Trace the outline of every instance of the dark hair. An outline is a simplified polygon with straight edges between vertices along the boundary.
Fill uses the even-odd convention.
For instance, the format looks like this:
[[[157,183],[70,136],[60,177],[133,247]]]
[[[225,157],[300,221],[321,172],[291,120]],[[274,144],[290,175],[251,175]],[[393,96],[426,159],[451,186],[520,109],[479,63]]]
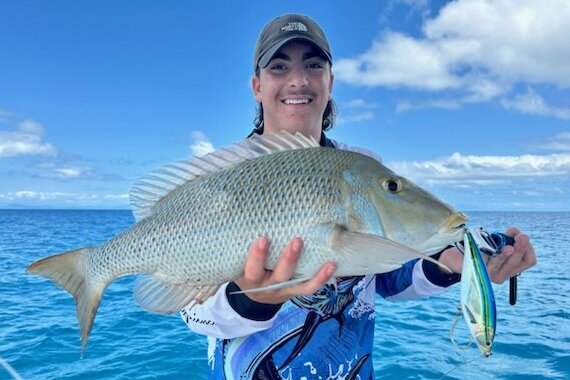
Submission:
[[[335,121],[337,113],[337,108],[335,103],[331,98],[327,103],[326,107],[323,113],[322,126],[322,131],[326,131],[331,129]],[[263,108],[262,104],[259,104],[256,110],[256,115],[254,119],[254,129],[252,133],[263,134],[264,129]]]

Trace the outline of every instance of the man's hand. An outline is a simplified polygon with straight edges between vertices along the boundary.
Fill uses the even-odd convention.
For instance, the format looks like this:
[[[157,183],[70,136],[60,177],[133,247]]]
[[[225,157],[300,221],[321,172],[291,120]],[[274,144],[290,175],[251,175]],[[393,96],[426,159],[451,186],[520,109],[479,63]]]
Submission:
[[[486,265],[490,277],[493,282],[501,284],[507,279],[514,276],[535,265],[537,262],[534,249],[530,243],[528,235],[524,234],[518,229],[513,227],[506,230],[505,234],[514,238],[515,240],[514,246],[504,246],[500,254],[489,258]]]
[[[303,248],[303,241],[299,238],[295,238],[290,241],[285,249],[282,253],[275,267],[272,271],[266,269],[266,263],[269,252],[269,240],[265,237],[260,237],[251,246],[244,269],[244,275],[235,281],[241,290],[245,290],[264,287],[274,284],[290,280],[294,273]],[[302,283],[289,286],[276,290],[272,290],[248,293],[245,293],[251,300],[262,303],[271,304],[280,304],[295,296],[313,294],[325,283],[329,280],[336,269],[336,265],[332,262],[326,262],[311,279]]]
[[[535,265],[537,262],[534,249],[530,243],[528,235],[521,233],[519,229],[513,227],[506,230],[505,234],[514,238],[515,240],[514,246],[507,246],[503,247],[500,254],[493,257],[483,255],[490,278],[495,283],[501,284],[507,279],[514,276]],[[461,273],[463,261],[463,255],[455,248],[449,248],[441,254],[439,261],[456,273]]]

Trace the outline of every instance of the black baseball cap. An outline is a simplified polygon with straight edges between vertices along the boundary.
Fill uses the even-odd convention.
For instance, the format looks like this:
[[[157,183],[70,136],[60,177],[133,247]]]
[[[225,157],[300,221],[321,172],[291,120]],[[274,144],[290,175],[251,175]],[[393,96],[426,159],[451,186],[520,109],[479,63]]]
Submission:
[[[297,14],[286,14],[276,18],[267,24],[265,26],[259,35],[254,53],[253,65],[254,71],[258,68],[265,68],[276,53],[283,45],[292,40],[302,40],[310,42],[320,50],[325,58],[332,64],[332,57],[328,41],[323,31],[315,21],[305,15]]]

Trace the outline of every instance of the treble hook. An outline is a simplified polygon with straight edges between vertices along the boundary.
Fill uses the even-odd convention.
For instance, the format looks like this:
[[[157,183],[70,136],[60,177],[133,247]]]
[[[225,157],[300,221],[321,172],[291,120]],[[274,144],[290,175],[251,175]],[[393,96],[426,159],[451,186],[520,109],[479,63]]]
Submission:
[[[457,314],[455,319],[452,324],[450,329],[449,336],[451,341],[455,347],[461,350],[466,350],[470,347],[471,347],[473,340],[473,338],[470,334],[470,339],[467,343],[466,345],[461,345],[456,342],[454,336],[454,332],[459,321],[462,317],[462,307],[458,305],[457,310]]]

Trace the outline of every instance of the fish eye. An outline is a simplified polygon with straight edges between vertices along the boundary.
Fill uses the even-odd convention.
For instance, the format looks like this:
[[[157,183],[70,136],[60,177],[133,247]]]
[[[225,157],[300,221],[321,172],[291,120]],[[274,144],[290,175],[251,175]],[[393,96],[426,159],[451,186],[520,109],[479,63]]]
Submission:
[[[400,180],[396,178],[389,178],[385,179],[383,184],[385,189],[392,193],[399,193],[402,189],[402,184]]]

